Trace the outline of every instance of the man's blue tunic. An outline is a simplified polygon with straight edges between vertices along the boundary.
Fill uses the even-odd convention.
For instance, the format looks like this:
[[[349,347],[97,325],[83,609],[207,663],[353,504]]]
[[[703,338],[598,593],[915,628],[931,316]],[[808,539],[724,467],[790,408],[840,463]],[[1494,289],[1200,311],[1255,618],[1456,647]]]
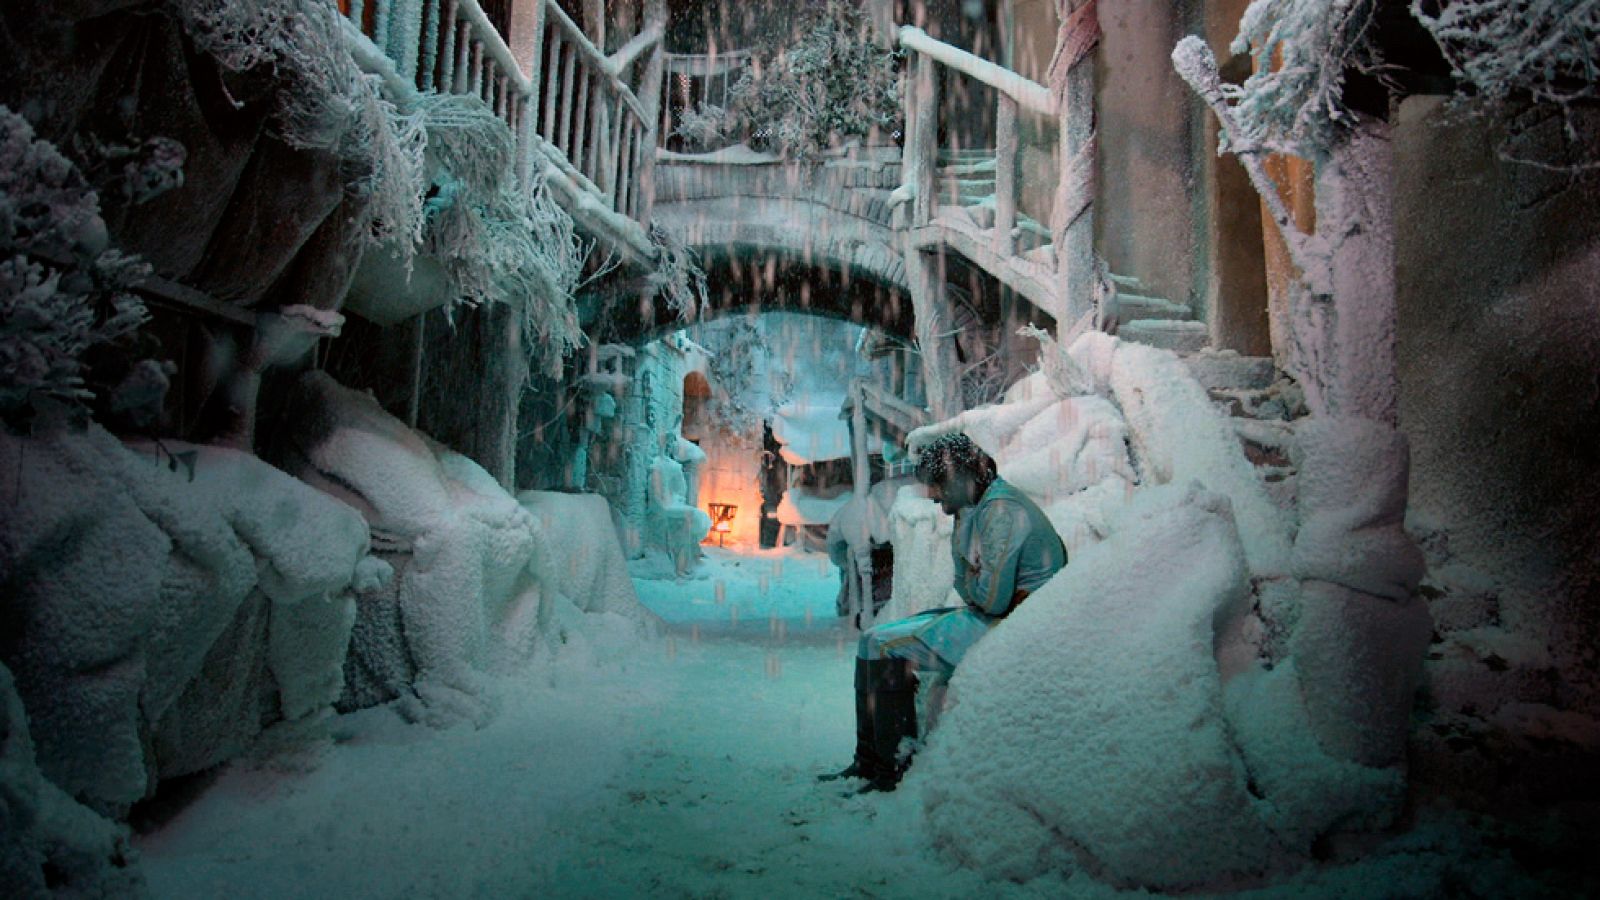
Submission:
[[[858,654],[863,659],[901,658],[913,661],[918,669],[949,674],[969,648],[1014,607],[1018,597],[1037,590],[1068,562],[1063,542],[1041,509],[1019,490],[997,477],[973,508],[958,514],[952,541],[955,587],[965,605],[931,610],[870,628],[860,639]]]

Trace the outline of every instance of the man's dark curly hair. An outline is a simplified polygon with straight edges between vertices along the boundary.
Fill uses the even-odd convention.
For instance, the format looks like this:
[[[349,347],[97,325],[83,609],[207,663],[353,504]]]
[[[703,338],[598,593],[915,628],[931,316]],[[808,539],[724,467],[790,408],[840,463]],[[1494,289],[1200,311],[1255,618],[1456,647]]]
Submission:
[[[930,485],[945,478],[951,469],[958,469],[968,473],[984,488],[997,477],[997,468],[994,460],[963,433],[953,433],[937,437],[920,450],[915,475],[919,482]]]

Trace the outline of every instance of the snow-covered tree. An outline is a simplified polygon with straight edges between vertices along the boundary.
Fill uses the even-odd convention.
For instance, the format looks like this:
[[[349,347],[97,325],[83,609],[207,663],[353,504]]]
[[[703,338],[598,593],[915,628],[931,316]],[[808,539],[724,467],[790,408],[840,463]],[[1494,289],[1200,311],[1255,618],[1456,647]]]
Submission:
[[[858,4],[831,0],[819,10],[807,14],[796,41],[765,54],[734,88],[734,127],[745,129],[753,146],[805,159],[846,140],[890,135],[899,128],[902,114],[899,93],[899,54],[874,42],[870,22]]]

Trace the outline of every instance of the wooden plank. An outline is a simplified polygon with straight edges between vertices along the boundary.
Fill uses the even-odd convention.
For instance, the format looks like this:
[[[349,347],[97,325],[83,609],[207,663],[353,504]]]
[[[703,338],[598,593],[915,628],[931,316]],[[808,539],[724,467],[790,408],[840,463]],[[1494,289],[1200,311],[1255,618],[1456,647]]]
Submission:
[[[915,189],[913,212],[913,224],[920,227],[931,221],[936,205],[935,189],[938,148],[937,144],[939,109],[939,80],[934,59],[926,54],[918,54],[916,63],[913,89],[918,112],[915,133],[911,136],[915,146],[913,181]]]

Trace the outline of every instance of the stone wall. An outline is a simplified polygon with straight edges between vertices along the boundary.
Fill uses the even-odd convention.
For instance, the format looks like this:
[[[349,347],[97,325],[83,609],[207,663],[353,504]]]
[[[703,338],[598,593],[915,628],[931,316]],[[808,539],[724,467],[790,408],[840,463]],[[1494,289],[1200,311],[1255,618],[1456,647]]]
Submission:
[[[1600,387],[1595,360],[1600,357],[1600,205],[1600,177],[1579,178],[1508,162],[1495,155],[1499,129],[1452,117],[1435,98],[1411,98],[1401,106],[1395,131],[1397,166],[1396,198],[1401,426],[1413,443],[1412,516],[1419,529],[1432,534],[1431,561],[1466,564],[1483,576],[1481,624],[1496,624],[1550,650],[1554,663],[1592,709],[1596,696],[1596,638],[1600,636],[1600,520]]]

